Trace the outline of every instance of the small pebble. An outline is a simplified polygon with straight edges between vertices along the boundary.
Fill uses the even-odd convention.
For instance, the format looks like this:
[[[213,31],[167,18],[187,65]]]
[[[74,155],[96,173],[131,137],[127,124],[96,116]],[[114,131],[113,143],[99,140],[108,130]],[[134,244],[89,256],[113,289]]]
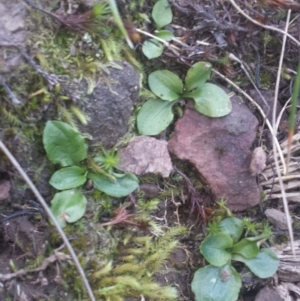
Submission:
[[[253,150],[250,166],[250,172],[252,176],[259,174],[263,171],[266,166],[266,162],[267,158],[266,154],[262,147],[258,147]]]
[[[265,211],[265,214],[269,222],[276,227],[282,230],[286,230],[288,229],[288,225],[286,215],[285,213],[280,211],[276,209],[270,208]]]

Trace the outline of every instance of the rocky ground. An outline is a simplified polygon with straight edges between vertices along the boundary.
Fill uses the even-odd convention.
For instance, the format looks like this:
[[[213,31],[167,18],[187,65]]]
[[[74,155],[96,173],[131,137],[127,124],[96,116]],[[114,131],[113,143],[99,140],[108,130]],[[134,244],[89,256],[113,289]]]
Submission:
[[[47,183],[57,167],[48,160],[42,142],[43,129],[48,120],[61,120],[78,129],[87,140],[90,158],[104,149],[117,151],[120,156],[118,167],[125,172],[132,172],[139,177],[139,189],[125,198],[113,198],[96,191],[90,182],[84,185],[83,190],[88,201],[85,216],[75,223],[67,225],[64,229],[78,256],[98,300],[194,300],[191,284],[194,272],[206,263],[199,252],[199,245],[207,233],[207,226],[220,207],[216,202],[226,199],[228,208],[239,218],[246,217],[257,224],[257,231],[268,220],[273,230],[273,247],[281,261],[278,272],[271,278],[262,280],[253,275],[242,277],[243,284],[239,300],[298,300],[300,276],[296,268],[299,263],[292,257],[282,199],[273,162],[271,134],[256,106],[249,99],[254,99],[271,121],[276,76],[283,37],[282,33],[262,26],[273,26],[282,31],[285,27],[287,8],[292,8],[292,22],[288,33],[297,40],[299,28],[298,5],[288,1],[170,1],[173,17],[169,26],[180,43],[176,42],[165,48],[162,56],[149,61],[141,51],[144,36],[133,39],[135,50],[129,49],[109,16],[95,25],[76,32],[74,22],[69,26],[21,1],[6,1],[0,2],[0,138],[7,146],[49,204],[56,191]],[[78,274],[56,230],[49,222],[33,194],[4,154],[0,152],[0,300],[89,300]],[[136,127],[136,115],[149,95],[146,78],[150,72],[159,69],[168,69],[183,77],[189,67],[197,61],[211,62],[214,72],[210,80],[226,91],[232,102],[232,112],[227,116],[213,119],[197,113],[192,102],[180,103],[181,114],[176,114],[174,122],[162,133],[154,137],[139,136]],[[295,134],[290,170],[292,178],[285,178],[296,243],[296,250],[299,255],[299,180],[299,137]],[[299,55],[299,44],[288,38],[278,98],[277,117],[290,96]],[[131,20],[134,33],[134,27],[154,32],[153,24],[145,21],[150,18],[154,1],[119,1],[118,5],[123,19]],[[44,1],[35,2],[48,11],[60,16],[63,8],[66,14],[78,16],[102,1]],[[286,155],[286,145],[288,110],[284,110],[279,123],[277,139]],[[267,163],[253,155],[253,150],[261,145],[266,153]],[[236,3],[253,21],[238,13]],[[238,271],[243,274],[242,266],[237,266]],[[140,285],[133,289],[133,282]],[[117,289],[110,295],[111,288]]]

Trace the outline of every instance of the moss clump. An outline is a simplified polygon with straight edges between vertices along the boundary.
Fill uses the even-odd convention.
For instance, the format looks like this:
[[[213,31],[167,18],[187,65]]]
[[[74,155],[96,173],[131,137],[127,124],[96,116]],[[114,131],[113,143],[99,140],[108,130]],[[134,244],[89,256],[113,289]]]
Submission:
[[[168,286],[164,287],[154,281],[156,273],[161,272],[163,265],[169,257],[171,253],[179,244],[176,237],[184,235],[187,231],[185,227],[178,226],[167,229],[160,225],[154,222],[151,216],[156,209],[160,201],[156,200],[145,201],[139,200],[137,206],[138,210],[132,218],[133,221],[139,222],[140,226],[144,225],[143,229],[132,226],[122,227],[103,227],[97,223],[81,221],[72,225],[68,225],[65,229],[67,235],[73,238],[71,242],[88,277],[92,285],[94,292],[98,300],[124,300],[128,297],[138,298],[142,295],[146,298],[159,301],[168,301],[177,300],[178,296],[177,290],[173,287]],[[74,266],[70,266],[67,262],[61,262],[62,274],[62,280],[66,289],[69,291],[73,299],[80,300],[85,300],[85,293],[80,281],[75,281],[78,277],[77,271]],[[53,242],[58,243],[54,236]]]

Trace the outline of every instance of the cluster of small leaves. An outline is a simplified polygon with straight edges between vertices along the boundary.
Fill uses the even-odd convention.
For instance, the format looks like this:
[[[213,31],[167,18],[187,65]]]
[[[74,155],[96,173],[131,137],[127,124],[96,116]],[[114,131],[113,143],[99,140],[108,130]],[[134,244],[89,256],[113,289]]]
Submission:
[[[197,301],[232,301],[237,300],[241,285],[241,278],[235,269],[231,264],[232,260],[243,262],[251,271],[252,273],[261,278],[267,278],[272,276],[276,271],[279,265],[279,261],[276,255],[271,249],[265,248],[260,249],[260,245],[269,235],[263,234],[253,237],[247,237],[240,240],[244,230],[243,223],[240,219],[233,217],[229,217],[219,223],[220,232],[212,231],[203,241],[200,247],[200,251],[204,257],[211,265],[198,269],[195,274],[192,283],[192,289],[195,295]]]
[[[67,222],[71,223],[76,221],[82,217],[86,210],[87,201],[81,190],[82,185],[89,179],[93,180],[95,187],[110,196],[117,197],[123,197],[128,195],[138,187],[138,179],[132,174],[125,174],[115,173],[113,170],[117,162],[117,155],[112,152],[105,151],[103,155],[96,158],[107,170],[101,173],[93,172],[89,172],[88,168],[81,165],[82,161],[87,158],[87,146],[83,138],[80,133],[69,125],[59,121],[48,121],[44,130],[43,137],[43,141],[46,152],[49,159],[53,164],[58,164],[61,168],[53,174],[49,182],[54,188],[61,191],[55,194],[51,202],[51,210],[63,227]]]
[[[156,25],[155,36],[167,42],[172,40],[174,37],[173,33],[170,31],[162,28],[171,23],[173,17],[171,8],[167,0],[159,0],[154,6],[152,12],[152,17]],[[162,43],[153,37],[152,39],[148,40],[143,43],[142,50],[145,56],[149,59],[158,58],[163,52],[164,47]]]
[[[152,72],[148,78],[148,82],[150,89],[159,99],[151,99],[145,102],[138,114],[137,119],[137,125],[140,134],[147,135],[156,135],[163,131],[172,121],[174,117],[172,107],[183,98],[192,98],[195,102],[195,109],[199,112],[210,117],[219,117],[224,116],[230,113],[232,108],[231,102],[227,94],[221,88],[216,85],[206,82],[210,77],[212,65],[205,62],[196,62],[188,71],[184,83],[181,80],[177,75],[167,70],[160,70]]]

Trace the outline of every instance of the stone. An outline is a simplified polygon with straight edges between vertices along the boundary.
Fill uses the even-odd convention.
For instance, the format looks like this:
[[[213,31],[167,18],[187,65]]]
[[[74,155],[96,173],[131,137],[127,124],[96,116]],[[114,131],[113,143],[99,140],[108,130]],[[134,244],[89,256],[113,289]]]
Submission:
[[[265,211],[265,214],[269,222],[276,227],[282,230],[288,230],[288,225],[287,218],[285,213],[273,208],[270,208]]]
[[[15,129],[14,131],[4,131],[2,134],[2,141],[10,151],[39,191],[43,197],[48,198],[53,194],[53,188],[49,185],[49,180],[55,171],[55,167],[47,158],[44,150],[41,145],[37,145],[36,141],[34,137],[26,137]],[[15,203],[20,202],[25,202],[28,200],[35,200],[35,197],[28,186],[24,184],[24,179],[20,176],[14,176],[13,179],[14,186],[18,189],[10,189],[8,201]],[[6,171],[11,169],[10,164],[3,159],[3,155],[0,150],[0,170]]]
[[[168,177],[173,169],[172,164],[167,147],[167,142],[150,137],[143,136],[139,136],[134,138],[126,148],[120,150],[120,161],[119,168],[126,172],[130,172],[139,175],[147,174],[148,173],[159,174],[163,177]]]
[[[155,184],[151,184],[145,183],[140,185],[139,184],[139,189],[143,194],[143,198],[150,199],[157,197],[161,192],[161,189]]]
[[[269,286],[266,286],[262,288],[256,296],[254,301],[265,301],[269,300],[276,301],[283,301],[285,300],[281,298],[277,291],[273,288]]]
[[[11,185],[10,186],[10,181],[6,180],[2,180],[4,179],[0,180],[0,201],[5,200],[9,197],[9,193]]]
[[[239,211],[258,204],[260,200],[260,192],[256,182],[255,178],[251,176],[249,169],[251,158],[251,153],[250,149],[255,139],[258,125],[258,120],[239,99],[237,96],[231,97],[232,105],[232,111],[229,115],[219,118],[212,118],[205,116],[190,108],[186,109],[182,118],[177,121],[174,134],[168,143],[168,150],[180,159],[188,161],[196,168],[199,173],[200,180],[206,183],[210,188],[215,200],[217,201],[224,197],[227,201],[227,206],[234,211]]]
[[[262,147],[257,147],[253,150],[250,166],[250,171],[252,175],[257,175],[261,173],[265,169],[266,165],[267,156],[265,152]]]
[[[112,148],[117,142],[117,141],[127,133],[129,120],[134,106],[138,102],[139,84],[139,74],[132,65],[126,62],[116,62],[123,68],[119,69],[111,67],[108,68],[110,73],[107,77],[107,82],[101,82],[93,91],[92,95],[85,95],[88,101],[81,103],[83,106],[83,110],[90,120],[87,125],[79,127],[82,132],[90,134],[93,138],[93,143],[100,141],[105,148]],[[83,90],[88,90],[84,86]]]
[[[17,2],[8,1],[4,3],[0,3],[0,45],[13,44],[17,44],[21,45],[25,43],[27,35],[25,21],[27,14],[25,5],[21,4]],[[23,59],[20,54],[18,50],[12,47],[0,47],[0,73],[9,75],[10,71],[11,72],[23,62]]]

